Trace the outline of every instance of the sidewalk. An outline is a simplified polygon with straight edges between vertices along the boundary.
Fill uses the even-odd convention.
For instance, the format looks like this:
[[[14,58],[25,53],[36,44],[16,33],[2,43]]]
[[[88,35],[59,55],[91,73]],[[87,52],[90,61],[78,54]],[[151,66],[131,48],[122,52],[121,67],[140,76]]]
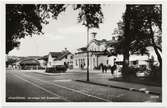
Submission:
[[[148,94],[158,95],[162,95],[162,87],[153,86],[141,84],[131,83],[127,82],[113,81],[109,80],[111,81],[108,80],[110,76],[111,79],[112,75],[111,74],[109,75],[107,74],[102,77],[104,78],[100,77],[102,78],[90,78],[90,81],[89,82],[84,79],[75,80],[77,81],[85,83],[93,84],[103,86],[112,87],[122,89],[131,91],[142,92]]]
[[[90,74],[90,79],[89,83],[85,78],[79,78],[74,81],[78,81],[79,82],[93,84],[103,86],[112,87],[126,90],[131,91],[141,92],[143,93],[157,95],[162,95],[162,87],[160,87],[154,86],[141,84],[126,82],[115,81],[111,80],[109,82],[109,78],[113,78],[113,77],[110,72],[104,73],[103,73],[99,70],[90,70],[90,73],[97,73],[93,75],[95,76],[91,76]],[[85,73],[88,71],[86,70],[75,69],[71,70],[67,70],[67,72],[65,74],[69,74],[82,73],[84,72]],[[46,74],[44,75],[58,76],[62,74],[63,74],[65,73],[47,73],[43,71],[37,71],[37,73]],[[117,74],[117,78],[119,75],[120,74]]]
[[[81,73],[86,72],[88,71],[85,69],[81,70],[83,69],[71,69],[67,70],[67,73],[70,72],[83,72]],[[90,73],[101,73],[101,70],[89,70]]]

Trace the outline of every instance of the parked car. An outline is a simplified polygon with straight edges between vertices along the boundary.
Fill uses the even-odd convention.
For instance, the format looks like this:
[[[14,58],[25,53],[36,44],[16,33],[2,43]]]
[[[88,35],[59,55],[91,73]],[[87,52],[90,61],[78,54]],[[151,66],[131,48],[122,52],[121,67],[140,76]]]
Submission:
[[[46,68],[46,72],[51,73],[59,73],[66,72],[67,68],[67,66],[66,66],[60,62],[61,63],[57,63],[52,67],[48,67]]]
[[[150,75],[150,72],[146,70],[144,71],[138,71],[136,74],[137,77],[146,77]]]

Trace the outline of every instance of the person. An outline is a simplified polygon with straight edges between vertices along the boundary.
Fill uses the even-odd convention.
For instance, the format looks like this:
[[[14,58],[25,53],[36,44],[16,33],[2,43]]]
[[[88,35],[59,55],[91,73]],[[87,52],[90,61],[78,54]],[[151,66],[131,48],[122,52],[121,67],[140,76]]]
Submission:
[[[114,60],[114,65],[110,67],[111,73],[113,75],[115,70],[116,70],[117,67],[115,63],[116,57]]]
[[[112,76],[114,73],[114,72],[116,69],[117,68],[115,64],[113,64],[115,65],[110,68]]]
[[[102,68],[102,73],[104,73],[104,66],[102,62],[100,65],[101,70]]]
[[[82,64],[80,65],[81,69],[83,69],[83,65]]]
[[[107,72],[107,67],[108,66],[104,65],[104,70],[106,74]]]

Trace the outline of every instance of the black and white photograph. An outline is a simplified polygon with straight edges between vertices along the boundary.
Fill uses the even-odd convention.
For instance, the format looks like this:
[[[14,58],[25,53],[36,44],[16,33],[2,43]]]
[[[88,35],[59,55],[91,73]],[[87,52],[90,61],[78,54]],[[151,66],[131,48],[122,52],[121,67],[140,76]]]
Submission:
[[[114,102],[120,103],[123,102],[134,103],[132,102],[151,103],[162,103],[162,49],[162,10],[163,4],[159,3],[151,3],[147,4],[118,2],[102,3],[80,3],[30,3],[26,4],[22,3],[6,3],[5,6],[5,62],[5,99],[6,103],[27,102],[25,103],[34,102],[49,102],[60,103],[73,102],[77,103],[82,102],[107,102],[105,103]]]

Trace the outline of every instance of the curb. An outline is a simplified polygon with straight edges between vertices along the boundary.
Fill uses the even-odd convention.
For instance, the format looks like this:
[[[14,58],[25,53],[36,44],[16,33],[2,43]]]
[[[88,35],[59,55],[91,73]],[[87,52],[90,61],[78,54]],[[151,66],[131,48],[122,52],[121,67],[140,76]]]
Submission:
[[[130,91],[141,92],[142,93],[156,95],[162,95],[159,93],[155,92],[146,90],[142,90],[133,88],[129,88],[112,85],[109,85],[100,83],[92,82],[88,81],[90,82],[82,80],[74,80],[76,81],[86,83],[97,85],[108,87],[119,88],[117,89],[122,89]]]
[[[50,76],[60,76],[60,73],[55,73],[57,74],[53,73],[55,74],[51,73],[39,72],[34,72],[36,73],[45,75]]]
[[[159,87],[163,85],[154,84],[146,83],[142,83],[135,81],[125,81],[127,80],[123,81],[109,78],[109,79],[107,80],[112,81],[125,82],[137,84],[140,84],[148,86],[154,86]]]

